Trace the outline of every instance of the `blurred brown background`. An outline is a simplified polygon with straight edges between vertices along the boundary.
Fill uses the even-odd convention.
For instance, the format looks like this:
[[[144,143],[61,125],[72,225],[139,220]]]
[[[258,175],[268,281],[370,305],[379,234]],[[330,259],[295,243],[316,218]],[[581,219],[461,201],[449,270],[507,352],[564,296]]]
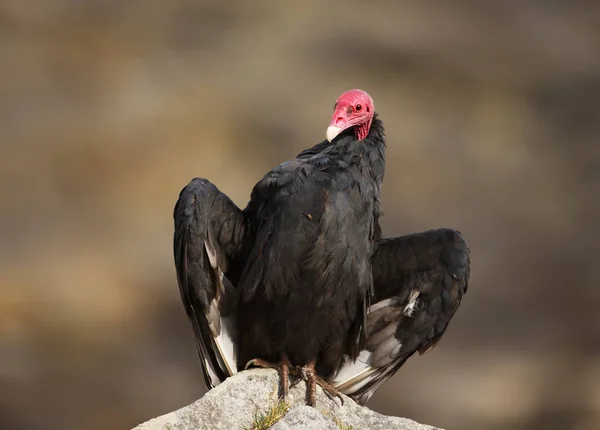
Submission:
[[[504,429],[593,430],[600,429],[600,227],[600,3],[593,1],[461,1],[446,2],[297,0],[293,2],[150,0],[2,0],[0,10],[0,429],[125,429],[196,400],[204,391],[192,333],[180,303],[172,259],[172,209],[179,191],[193,176],[206,176],[243,207],[253,184],[269,169],[323,139],[336,96],[355,86],[370,91],[388,131],[388,170],[383,190],[384,232],[391,236],[444,225],[462,230],[472,249],[472,285],[444,340],[432,353],[411,360],[369,403],[373,409],[456,430]]]

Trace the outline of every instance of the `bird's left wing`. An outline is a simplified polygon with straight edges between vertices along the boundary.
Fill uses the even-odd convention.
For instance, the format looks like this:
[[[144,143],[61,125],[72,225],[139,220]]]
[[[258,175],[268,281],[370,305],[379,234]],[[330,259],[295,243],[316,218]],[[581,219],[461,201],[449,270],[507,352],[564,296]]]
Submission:
[[[214,387],[236,372],[235,353],[236,336],[235,329],[235,311],[237,300],[237,291],[229,281],[237,282],[236,278],[240,270],[240,256],[243,250],[246,226],[242,211],[224,194],[206,179],[195,178],[182,190],[174,210],[174,255],[178,282],[184,307],[193,327],[205,381],[209,389]]]
[[[433,348],[439,341],[455,313],[468,286],[470,270],[470,251],[460,232],[448,229],[440,229],[399,237],[381,239],[372,260],[375,296],[367,315],[367,345],[354,363],[348,360],[335,377],[334,384],[339,390],[363,404],[416,352],[423,354]]]

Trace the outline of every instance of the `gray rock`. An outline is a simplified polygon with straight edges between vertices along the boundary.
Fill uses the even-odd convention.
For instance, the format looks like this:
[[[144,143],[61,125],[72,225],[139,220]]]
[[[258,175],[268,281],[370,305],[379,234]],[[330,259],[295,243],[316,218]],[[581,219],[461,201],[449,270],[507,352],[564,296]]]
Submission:
[[[228,430],[251,429],[257,417],[271,410],[279,404],[277,397],[278,389],[278,375],[276,371],[264,369],[253,369],[236,374],[192,404],[137,426],[134,430],[194,430],[198,429],[216,430],[223,429]],[[363,429],[374,430],[441,430],[430,426],[420,424],[408,419],[382,415],[355,403],[352,399],[345,397],[343,407],[339,399],[331,399],[317,386],[317,408],[305,406],[306,385],[303,381],[290,389],[288,402],[289,408],[281,418],[271,426],[271,430],[286,430],[290,429],[307,430],[359,430]]]

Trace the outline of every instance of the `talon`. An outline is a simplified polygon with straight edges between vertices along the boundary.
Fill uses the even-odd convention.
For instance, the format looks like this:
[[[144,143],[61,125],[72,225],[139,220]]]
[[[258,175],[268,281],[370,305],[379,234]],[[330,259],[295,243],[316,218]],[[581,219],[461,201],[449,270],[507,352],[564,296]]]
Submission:
[[[318,385],[322,387],[324,391],[332,400],[336,397],[339,398],[342,405],[343,407],[344,401],[342,394],[339,391],[317,375],[314,375],[316,381]]]
[[[280,397],[286,402],[289,390],[289,383],[290,365],[289,361],[285,355],[284,355],[278,363],[272,363],[268,361],[258,358],[253,359],[247,362],[244,368],[245,371],[251,366],[274,369],[278,371],[280,378],[280,390],[281,394]]]
[[[333,400],[336,396],[339,398],[343,407],[344,403],[344,400],[341,393],[320,377],[316,373],[314,368],[315,364],[313,360],[307,366],[299,368],[299,371],[303,378],[307,383],[307,405],[314,407],[316,403],[316,386],[319,385],[328,397]]]
[[[258,367],[265,368],[279,369],[280,367],[278,364],[272,363],[265,360],[259,358],[255,358],[247,362],[244,369],[247,370],[249,366],[254,366]]]
[[[297,378],[291,383],[290,384],[290,388],[292,388],[298,385],[303,379],[301,378]]]
[[[308,382],[309,378],[307,370],[303,367],[297,366],[297,370],[299,373],[301,378],[306,382]]]

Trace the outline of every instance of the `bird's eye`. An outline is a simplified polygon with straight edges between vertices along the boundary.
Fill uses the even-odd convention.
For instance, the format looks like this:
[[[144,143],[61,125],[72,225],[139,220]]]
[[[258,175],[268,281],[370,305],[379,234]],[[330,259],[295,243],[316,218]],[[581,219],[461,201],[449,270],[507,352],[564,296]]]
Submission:
[[[360,111],[362,108],[363,107],[359,104],[357,104],[355,108],[356,111]]]

